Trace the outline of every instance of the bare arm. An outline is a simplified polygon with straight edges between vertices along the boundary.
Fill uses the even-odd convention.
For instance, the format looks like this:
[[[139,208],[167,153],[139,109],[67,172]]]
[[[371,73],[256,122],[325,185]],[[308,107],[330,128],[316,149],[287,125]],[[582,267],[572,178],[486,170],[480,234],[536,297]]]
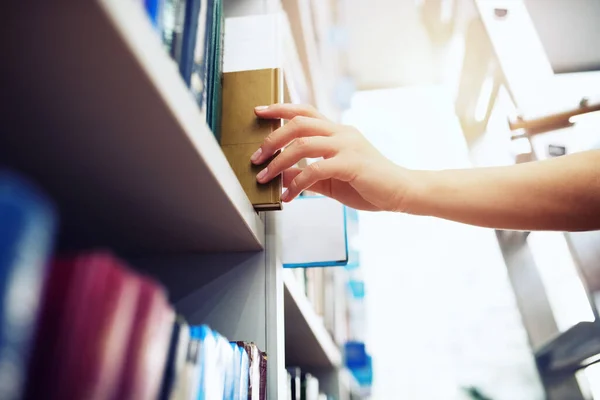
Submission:
[[[406,207],[408,212],[420,215],[429,215],[474,225],[503,229],[526,230],[547,230],[576,231],[600,229],[600,149],[561,157],[554,159],[503,167],[456,170],[417,173],[414,198],[408,197]]]
[[[287,191],[281,196],[284,202],[290,202],[303,191],[309,189],[333,198],[353,208],[371,211],[400,211],[420,215],[428,215],[474,225],[503,229],[526,230],[558,230],[565,231],[600,230],[600,149],[544,161],[503,167],[437,171],[412,171],[394,164],[379,152],[354,128],[330,122],[311,107],[285,104],[256,108],[259,118],[274,119],[283,118],[291,121],[267,137],[252,158],[252,162],[262,164],[279,149],[286,147],[257,177],[258,183],[264,183],[281,174]],[[299,160],[306,158],[323,158],[303,170],[295,167]]]

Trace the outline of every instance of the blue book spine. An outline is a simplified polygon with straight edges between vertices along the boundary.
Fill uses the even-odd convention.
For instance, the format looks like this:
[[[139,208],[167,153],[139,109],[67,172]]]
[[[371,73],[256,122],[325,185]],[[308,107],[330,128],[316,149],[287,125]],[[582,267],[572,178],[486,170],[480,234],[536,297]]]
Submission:
[[[209,77],[208,72],[208,65],[210,58],[210,54],[213,47],[211,31],[213,23],[212,13],[213,11],[213,0],[200,0],[201,4],[200,6],[201,10],[198,17],[198,31],[196,45],[194,51],[194,57],[192,69],[192,81],[191,86],[192,92],[200,109],[205,110],[207,106],[206,95],[207,97],[208,81]]]
[[[21,178],[10,173],[0,171],[0,352],[0,376],[11,379],[0,379],[0,398],[5,399],[21,398],[25,387],[29,358],[37,322],[42,294],[47,271],[48,260],[51,252],[57,224],[53,206],[37,189]]]
[[[184,22],[181,49],[181,57],[179,64],[180,73],[184,81],[188,87],[191,85],[191,80],[194,63],[194,53],[196,48],[196,44],[201,3],[201,0],[186,0]]]
[[[151,22],[157,31],[161,32],[162,28],[162,18],[163,4],[163,0],[144,0],[146,11]]]

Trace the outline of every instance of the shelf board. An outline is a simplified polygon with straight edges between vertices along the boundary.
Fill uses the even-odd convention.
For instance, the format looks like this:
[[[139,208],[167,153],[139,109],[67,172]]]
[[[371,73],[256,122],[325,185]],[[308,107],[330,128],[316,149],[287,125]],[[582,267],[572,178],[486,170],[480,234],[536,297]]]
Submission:
[[[571,374],[590,365],[600,361],[600,325],[596,322],[585,322],[580,322],[551,340],[535,352],[536,360],[541,373],[550,376],[555,374],[560,375]]]
[[[291,270],[284,270],[284,302],[285,330],[286,364],[290,366],[295,366],[315,368],[339,368],[342,363],[342,356],[341,352],[310,303],[300,288]]]
[[[264,247],[264,224],[250,203],[182,79],[174,62],[168,57],[140,2],[116,0],[100,0],[80,2],[73,0],[54,0],[23,5],[13,2],[3,2],[0,11],[4,21],[0,29],[0,44],[4,61],[0,67],[1,106],[0,165],[21,171],[35,180],[56,200],[61,216],[61,242],[68,248],[108,246],[121,251],[148,252],[258,251]]]

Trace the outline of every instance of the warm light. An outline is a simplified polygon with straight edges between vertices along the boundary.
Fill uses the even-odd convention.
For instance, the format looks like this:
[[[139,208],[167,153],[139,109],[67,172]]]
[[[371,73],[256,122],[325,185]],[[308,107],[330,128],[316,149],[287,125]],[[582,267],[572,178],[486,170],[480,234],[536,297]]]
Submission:
[[[560,331],[564,331],[582,321],[594,321],[594,316],[586,292],[577,271],[576,266],[571,256],[564,234],[557,232],[532,232],[527,239],[530,248],[547,295],[557,325]]]
[[[524,154],[528,154],[532,152],[532,147],[530,141],[526,138],[520,138],[512,141],[511,142],[511,148],[513,152],[515,155]]]
[[[487,113],[488,105],[491,99],[493,88],[494,81],[492,76],[488,76],[483,83],[476,106],[475,111],[475,120],[478,122],[482,122],[485,118]]]

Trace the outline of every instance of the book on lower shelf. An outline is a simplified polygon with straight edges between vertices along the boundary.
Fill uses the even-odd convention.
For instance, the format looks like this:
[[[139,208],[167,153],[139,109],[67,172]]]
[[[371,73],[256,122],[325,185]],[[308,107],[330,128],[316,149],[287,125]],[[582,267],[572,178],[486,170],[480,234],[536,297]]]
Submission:
[[[34,342],[34,333],[38,325],[39,311],[43,298],[44,283],[48,272],[47,261],[52,249],[56,226],[56,219],[54,207],[36,187],[15,174],[0,170],[0,377],[11,377],[0,382],[0,398],[12,399],[22,398],[27,384],[28,363]]]
[[[190,399],[197,398],[266,400],[267,357],[254,343],[229,341],[206,325],[190,326],[182,316],[177,316],[162,285],[152,278],[135,271],[109,251],[101,250],[52,255],[57,217],[51,204],[32,184],[14,174],[0,173],[0,290],[3,310],[0,314],[0,370],[13,378],[0,383],[0,398],[81,399],[85,398],[108,399]]]
[[[287,367],[287,373],[288,381],[287,386],[289,389],[286,395],[288,399],[295,400],[316,400],[327,399],[326,394],[322,393],[319,388],[319,380],[313,375],[304,371],[299,367]]]

